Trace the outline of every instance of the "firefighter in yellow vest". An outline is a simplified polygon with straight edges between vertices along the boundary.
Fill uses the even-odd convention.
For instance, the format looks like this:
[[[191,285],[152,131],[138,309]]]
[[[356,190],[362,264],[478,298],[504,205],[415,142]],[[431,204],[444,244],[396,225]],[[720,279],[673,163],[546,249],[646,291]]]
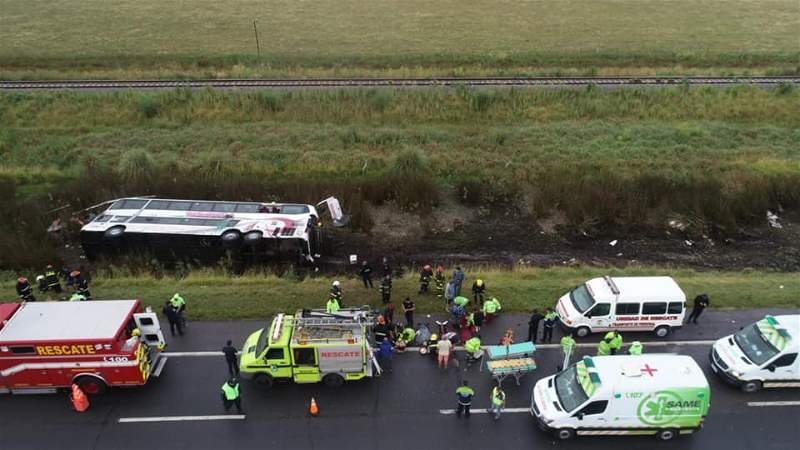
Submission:
[[[221,395],[226,413],[230,410],[231,406],[235,405],[239,414],[242,414],[240,387],[240,385],[237,378],[231,378],[221,386]]]
[[[336,298],[331,296],[326,305],[326,312],[330,314],[334,314],[338,312],[340,308],[339,304]]]

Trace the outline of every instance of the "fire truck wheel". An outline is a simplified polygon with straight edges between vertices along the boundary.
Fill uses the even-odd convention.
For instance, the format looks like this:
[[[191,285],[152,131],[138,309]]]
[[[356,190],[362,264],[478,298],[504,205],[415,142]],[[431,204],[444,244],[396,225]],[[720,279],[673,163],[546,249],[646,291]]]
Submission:
[[[103,394],[107,391],[107,387],[106,383],[99,379],[94,377],[88,376],[81,376],[75,379],[75,383],[79,386],[84,393],[88,395],[99,395]]]
[[[256,387],[260,389],[270,389],[274,383],[274,378],[267,374],[258,374],[253,378],[253,382]]]
[[[323,377],[323,382],[325,386],[330,387],[341,387],[344,383],[344,379],[341,375],[332,373]]]

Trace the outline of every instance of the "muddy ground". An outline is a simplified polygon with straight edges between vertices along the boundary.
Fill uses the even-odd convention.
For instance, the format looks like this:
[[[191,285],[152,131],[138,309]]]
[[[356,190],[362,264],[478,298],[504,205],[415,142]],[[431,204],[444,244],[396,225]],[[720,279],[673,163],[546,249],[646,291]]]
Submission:
[[[800,271],[800,213],[780,212],[780,229],[770,226],[765,216],[762,222],[724,233],[712,232],[705,234],[677,228],[675,224],[645,229],[592,231],[569,229],[551,218],[538,220],[534,217],[514,210],[492,211],[449,205],[424,215],[400,213],[390,206],[376,208],[372,213],[376,223],[371,233],[358,233],[347,230],[334,230],[333,235],[334,254],[344,262],[349,254],[357,254],[360,260],[365,257],[377,264],[382,256],[389,256],[395,264],[450,263],[507,265],[526,264],[541,266],[568,265],[626,266],[631,265],[667,265],[701,269],[738,270],[749,268],[783,271]]]

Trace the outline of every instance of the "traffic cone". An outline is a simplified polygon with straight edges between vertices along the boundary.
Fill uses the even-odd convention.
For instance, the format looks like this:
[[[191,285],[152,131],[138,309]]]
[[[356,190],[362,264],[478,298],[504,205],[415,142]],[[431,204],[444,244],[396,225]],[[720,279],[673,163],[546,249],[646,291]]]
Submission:
[[[311,400],[309,410],[310,415],[316,417],[319,413],[319,409],[316,402],[314,398],[312,396]]]
[[[84,393],[77,384],[72,383],[71,401],[74,408],[78,412],[84,412],[88,409],[90,405],[88,399]]]

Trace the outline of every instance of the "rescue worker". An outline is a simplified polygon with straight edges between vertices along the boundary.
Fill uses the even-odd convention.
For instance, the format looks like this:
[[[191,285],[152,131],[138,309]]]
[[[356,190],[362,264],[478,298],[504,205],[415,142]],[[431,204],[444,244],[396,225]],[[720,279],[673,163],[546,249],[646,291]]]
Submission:
[[[576,342],[571,334],[567,334],[561,338],[560,343],[562,350],[564,358],[564,365],[562,368],[567,366],[569,359],[574,353],[576,346]]]
[[[468,418],[470,417],[470,410],[472,399],[475,394],[474,390],[470,388],[467,380],[463,380],[462,385],[457,388],[456,391],[457,400],[458,402],[456,412],[456,417],[460,418],[462,413],[464,413],[465,417]]]
[[[695,297],[692,311],[689,316],[686,323],[688,324],[691,323],[697,324],[697,320],[700,316],[706,307],[710,306],[710,297],[706,294],[701,294]]]
[[[181,327],[186,327],[186,321],[185,317],[184,312],[186,308],[186,303],[183,297],[178,294],[180,293],[175,293],[170,300],[172,306],[176,313],[178,321],[180,322]]]
[[[498,420],[500,417],[502,409],[505,407],[506,395],[499,385],[494,387],[493,387],[490,400],[491,402],[491,407],[487,409],[487,412],[493,414],[494,420]]]
[[[86,301],[87,299],[86,297],[78,292],[75,292],[70,296],[69,301]]]
[[[363,283],[364,287],[369,289],[373,288],[372,277],[372,272],[373,270],[366,260],[362,262],[362,266],[359,272]]]
[[[445,290],[444,297],[446,302],[445,305],[449,305],[453,302],[457,295],[456,292],[455,285],[452,281],[447,283]]]
[[[390,339],[384,339],[381,343],[379,347],[378,354],[379,361],[381,368],[387,372],[392,373],[392,365],[391,360],[394,347]]]
[[[457,296],[453,301],[454,304],[466,309],[466,307],[469,303],[469,299],[466,297],[461,296]]]
[[[45,294],[48,290],[48,286],[44,275],[41,275],[41,274],[36,277],[37,285],[38,290],[40,294]]]
[[[331,296],[327,302],[326,307],[326,312],[330,314],[334,314],[338,312],[340,308],[339,304],[336,298]]]
[[[407,345],[411,345],[414,341],[416,335],[416,331],[412,327],[408,326],[404,328],[400,336],[400,340],[401,340]]]
[[[423,294],[428,292],[430,282],[433,276],[433,271],[430,265],[425,264],[420,271],[420,280],[419,278],[420,285],[419,294]]]
[[[339,280],[334,280],[331,286],[330,293],[330,297],[335,298],[340,307],[343,307],[342,294]]]
[[[90,294],[88,282],[79,270],[75,270],[70,274],[73,278],[73,285],[77,293],[78,293],[86,297],[86,299],[91,300],[91,294]],[[59,286],[59,290],[55,292],[60,293],[60,283]],[[52,285],[49,284],[49,285],[52,290]]]
[[[474,336],[465,342],[464,348],[467,353],[472,359],[476,360],[482,357],[481,342],[480,338],[478,336]]]
[[[26,277],[22,276],[17,278],[16,289],[17,294],[21,301],[25,302],[32,301],[36,301],[35,297],[33,294],[33,289],[30,283]]]
[[[621,349],[623,343],[623,339],[621,335],[618,331],[614,330],[609,332],[605,334],[605,340],[609,341],[611,355],[616,355],[617,351]]]
[[[380,290],[382,301],[384,305],[389,303],[391,298],[392,280],[390,275],[385,275],[381,282],[380,286]]]
[[[373,326],[373,330],[375,341],[376,343],[380,343],[388,337],[389,333],[389,329],[383,316],[384,315],[379,315],[377,319],[377,324]]]
[[[465,275],[460,266],[457,266],[454,272],[452,277],[452,281],[454,285],[455,291],[455,296],[460,295],[460,291],[464,280],[465,279]]]
[[[639,341],[634,341],[630,346],[628,352],[631,355],[641,355],[643,350],[643,346],[641,342]]]
[[[54,268],[52,264],[47,264],[44,276],[49,289],[58,294],[62,293],[62,289],[60,283],[58,272]]]
[[[228,368],[229,374],[232,376],[238,376],[239,372],[239,368],[237,362],[237,352],[236,348],[232,346],[232,340],[227,340],[226,345],[222,349]]]
[[[488,324],[497,314],[501,308],[500,302],[494,297],[487,301],[483,305],[483,312],[485,316],[485,322]]]
[[[162,312],[165,317],[169,323],[171,334],[174,338],[176,329],[177,327],[178,334],[182,337],[183,333],[182,325],[180,321],[177,313],[175,309],[174,309],[170,300],[166,300],[164,305],[162,308]]]
[[[406,297],[402,304],[403,310],[405,317],[407,327],[414,327],[414,319],[415,303],[409,298],[411,297]]]
[[[437,298],[441,301],[444,299],[445,279],[443,267],[440,265],[438,265],[434,274],[434,282],[436,293]]]
[[[477,279],[472,286],[473,298],[476,305],[483,305],[484,301],[484,297],[486,289],[486,285],[482,279]]]
[[[468,321],[468,325],[474,326],[476,333],[480,331],[485,319],[485,316],[482,310],[475,305],[473,311],[469,316]]]
[[[548,343],[552,342],[552,337],[553,331],[556,325],[558,320],[558,316],[556,312],[551,308],[547,308],[546,314],[544,316],[544,325],[542,342],[546,342]]]
[[[544,319],[544,315],[539,312],[538,309],[534,309],[531,317],[528,323],[528,341],[536,343],[538,339],[538,333],[539,323]]]
[[[61,277],[65,280],[65,288],[67,289],[74,288],[74,280],[71,275],[71,271],[72,272],[69,268],[65,266],[66,267],[62,267],[61,273]]]
[[[598,345],[597,356],[603,356],[610,355],[611,353],[611,339],[607,338],[603,338]]]
[[[221,396],[226,413],[230,410],[231,406],[235,405],[238,413],[242,414],[241,398],[240,389],[240,385],[237,378],[231,377],[227,382],[222,385],[221,390]]]

